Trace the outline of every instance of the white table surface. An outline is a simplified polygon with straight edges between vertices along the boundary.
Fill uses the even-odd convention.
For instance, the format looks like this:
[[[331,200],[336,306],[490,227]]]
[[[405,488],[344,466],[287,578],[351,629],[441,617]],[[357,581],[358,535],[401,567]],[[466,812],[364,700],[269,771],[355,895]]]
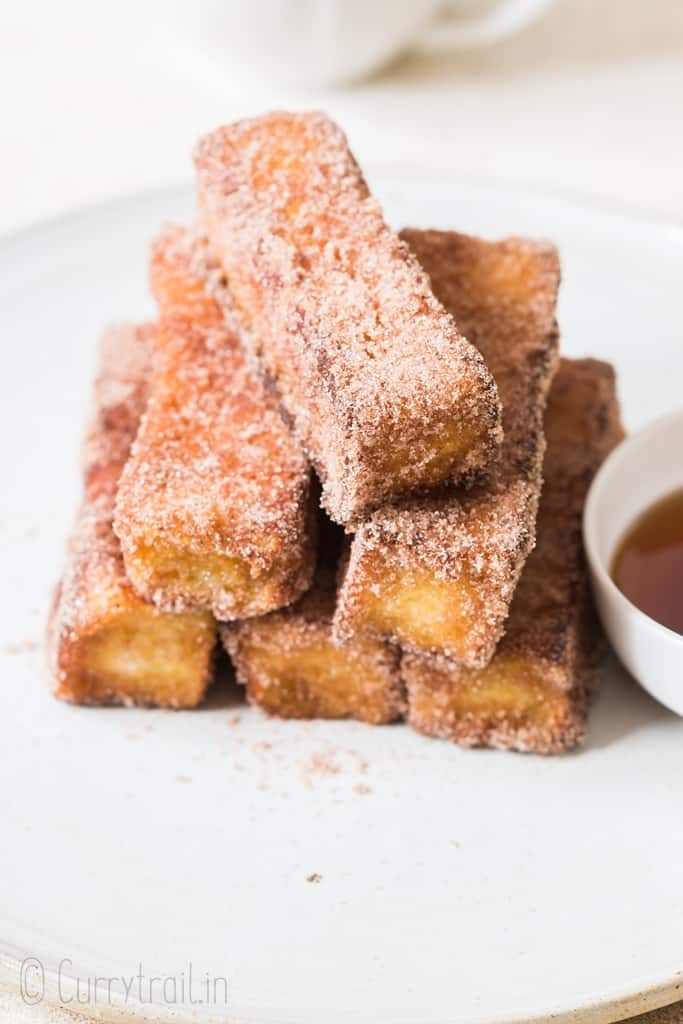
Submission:
[[[463,175],[538,183],[649,211],[658,216],[683,219],[683,2],[679,0],[560,0],[535,24],[514,39],[482,51],[443,57],[411,57],[377,79],[345,90],[295,91],[243,80],[181,38],[163,10],[163,0],[123,0],[105,5],[77,0],[0,0],[0,86],[2,121],[0,232],[100,199],[190,177],[190,151],[197,135],[224,121],[272,107],[325,107],[346,126],[361,161],[452,168]]]

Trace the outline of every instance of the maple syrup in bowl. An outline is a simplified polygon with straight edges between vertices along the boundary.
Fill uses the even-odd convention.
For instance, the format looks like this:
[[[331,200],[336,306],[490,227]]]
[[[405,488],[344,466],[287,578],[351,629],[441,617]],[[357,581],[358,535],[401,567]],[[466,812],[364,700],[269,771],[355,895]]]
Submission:
[[[654,503],[639,516],[621,540],[612,564],[612,578],[623,594],[638,608],[657,622],[683,635],[683,487]]]
[[[668,708],[683,716],[683,409],[660,420],[622,442],[606,460],[592,483],[584,512],[584,539],[596,606],[607,635],[621,661],[645,689]]]

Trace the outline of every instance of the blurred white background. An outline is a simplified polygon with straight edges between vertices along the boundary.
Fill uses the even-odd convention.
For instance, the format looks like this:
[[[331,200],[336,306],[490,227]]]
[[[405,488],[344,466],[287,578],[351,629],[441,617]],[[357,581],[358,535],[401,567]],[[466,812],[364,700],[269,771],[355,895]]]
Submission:
[[[158,0],[125,0],[108,4],[71,0],[2,0],[0,7],[0,92],[2,96],[3,145],[0,166],[0,230],[11,229],[86,203],[190,177],[190,153],[196,136],[221,122],[272,107],[323,107],[339,119],[347,130],[361,162],[444,170],[467,176],[532,183],[631,207],[683,221],[683,0],[558,0],[534,23],[507,41],[469,52],[408,56],[372,79],[340,89],[279,87],[236,72],[179,31],[169,4]]]

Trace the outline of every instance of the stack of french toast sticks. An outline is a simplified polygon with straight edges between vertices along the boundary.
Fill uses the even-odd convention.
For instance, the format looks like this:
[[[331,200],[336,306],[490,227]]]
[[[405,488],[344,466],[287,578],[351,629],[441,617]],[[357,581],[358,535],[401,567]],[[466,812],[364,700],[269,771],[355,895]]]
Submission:
[[[201,140],[196,149],[198,216],[195,228],[166,227],[152,245],[150,283],[159,314],[156,323],[107,330],[83,460],[84,494],[50,621],[50,648],[57,696],[70,701],[189,707],[199,704],[211,679],[215,641],[218,634],[252,703],[282,718],[354,718],[377,725],[403,718],[418,731],[462,744],[548,753],[566,751],[582,739],[598,635],[589,595],[581,541],[581,510],[594,471],[622,435],[613,369],[601,361],[559,358],[556,314],[560,261],[553,245],[520,238],[491,242],[444,230],[390,230],[338,127],[324,115],[277,113],[222,127]]]

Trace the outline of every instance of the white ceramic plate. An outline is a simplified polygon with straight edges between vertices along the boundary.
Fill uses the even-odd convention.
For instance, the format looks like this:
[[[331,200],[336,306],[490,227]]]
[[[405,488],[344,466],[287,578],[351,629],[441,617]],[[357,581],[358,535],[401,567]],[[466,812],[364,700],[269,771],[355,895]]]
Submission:
[[[148,241],[162,221],[191,216],[191,190],[177,189],[99,207],[27,232],[0,247],[0,334],[2,338],[2,570],[0,724],[0,929],[5,979],[17,984],[17,963],[30,954],[41,962],[25,967],[27,997],[38,995],[43,966],[47,1000],[55,997],[55,970],[62,959],[61,995],[74,1007],[73,978],[87,999],[86,978],[144,974],[129,994],[126,1013],[154,1017],[161,989],[145,987],[152,976],[168,977],[166,1003],[180,1002],[181,975],[194,971],[192,998],[204,998],[204,974],[227,979],[227,1007],[218,981],[213,1005],[165,1006],[164,1019],[301,1024],[501,1024],[514,1021],[611,1021],[676,999],[683,976],[683,722],[650,700],[612,664],[607,665],[584,752],[555,760],[492,752],[467,752],[396,727],[376,729],[353,723],[286,723],[240,707],[236,725],[230,692],[218,690],[206,708],[192,713],[83,709],[57,704],[49,695],[42,649],[43,624],[78,494],[78,451],[98,333],[106,320],[149,316],[145,266]],[[564,352],[602,356],[617,363],[628,428],[681,405],[683,358],[680,315],[683,236],[680,230],[521,190],[415,176],[376,175],[374,183],[394,224],[452,227],[497,236],[513,232],[552,237],[562,248],[564,271],[561,312]],[[91,982],[88,996],[101,1014],[110,1014],[109,997]],[[113,982],[110,1001],[123,1004],[122,984]]]

